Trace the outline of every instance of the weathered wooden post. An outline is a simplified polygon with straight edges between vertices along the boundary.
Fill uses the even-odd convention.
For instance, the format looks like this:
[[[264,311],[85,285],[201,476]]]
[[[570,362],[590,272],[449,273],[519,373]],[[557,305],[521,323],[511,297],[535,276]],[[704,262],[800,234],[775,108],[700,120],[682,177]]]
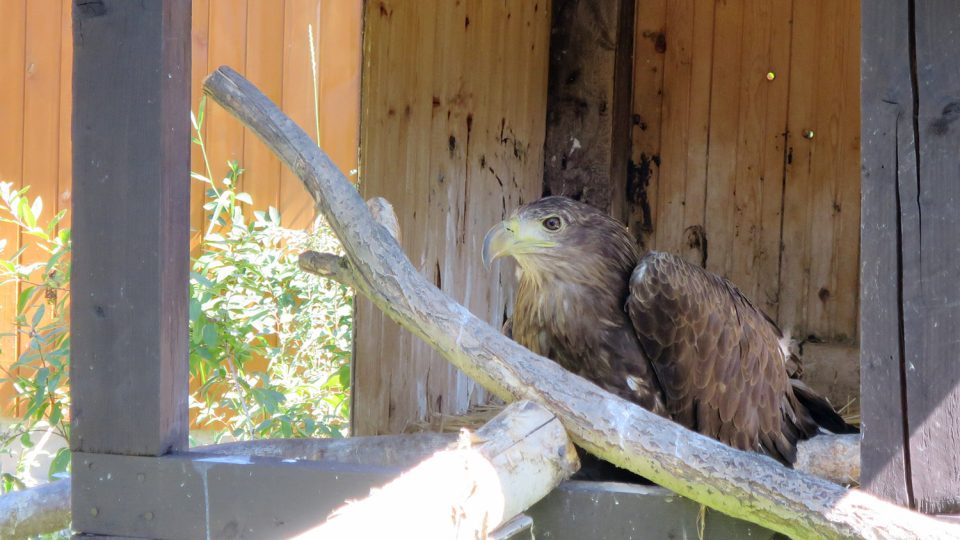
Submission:
[[[187,312],[188,286],[190,54],[191,0],[168,0],[145,2],[75,0],[74,5],[74,98],[73,139],[74,190],[72,302],[72,436],[74,483],[73,514],[75,530],[96,533],[117,519],[78,496],[79,481],[92,463],[86,454],[157,456],[187,447],[187,397],[188,385]]]
[[[960,117],[960,70],[954,53],[960,45],[956,26],[960,18],[960,4],[949,0],[875,0],[862,3],[862,257],[861,261],[862,481],[864,488],[893,501],[932,513],[960,513],[960,453],[960,364],[957,360],[957,337],[960,333],[960,287],[956,286],[960,262],[960,185],[957,174],[960,169],[960,126],[954,122]]]

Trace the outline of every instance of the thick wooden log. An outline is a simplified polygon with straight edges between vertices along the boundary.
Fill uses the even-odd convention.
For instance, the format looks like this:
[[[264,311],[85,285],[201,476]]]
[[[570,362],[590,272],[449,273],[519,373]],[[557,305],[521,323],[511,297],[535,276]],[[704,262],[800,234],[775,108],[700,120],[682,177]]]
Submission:
[[[0,496],[0,538],[13,540],[32,537],[61,530],[69,526],[71,517],[70,506],[70,494],[71,486],[69,478],[20,491],[12,492]]]
[[[248,126],[300,177],[343,244],[347,257],[327,260],[337,273],[396,321],[433,346],[443,356],[496,395],[508,401],[527,399],[539,402],[559,418],[577,444],[596,455],[710,507],[794,537],[871,538],[960,538],[960,527],[940,522],[851,489],[783,467],[765,456],[739,451],[690,431],[611,394],[512,341],[448,297],[418,274],[387,230],[374,222],[361,196],[310,138],[249,82],[228,67],[222,67],[205,79],[204,91]]]
[[[579,468],[577,454],[562,425],[552,413],[531,401],[520,401],[509,406],[474,434],[464,429],[454,448],[440,451],[363,500],[351,502],[334,512],[326,523],[304,534],[298,538],[373,538],[406,537],[465,539],[486,538],[489,533],[542,498]]]

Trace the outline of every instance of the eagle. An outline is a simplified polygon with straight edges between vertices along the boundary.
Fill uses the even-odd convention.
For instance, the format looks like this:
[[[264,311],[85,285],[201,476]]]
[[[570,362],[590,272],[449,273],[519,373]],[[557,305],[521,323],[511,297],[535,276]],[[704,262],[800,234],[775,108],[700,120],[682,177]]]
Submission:
[[[512,318],[505,323],[504,332],[522,345],[615,394],[701,434],[738,449],[763,453],[790,467],[796,461],[796,444],[817,434],[821,427],[838,434],[858,431],[844,421],[827,401],[798,379],[802,370],[799,359],[788,351],[788,341],[775,323],[728,280],[669,253],[650,251],[642,255],[624,224],[591,206],[565,197],[549,196],[520,207],[510,218],[492,227],[484,238],[482,260],[487,267],[497,258],[511,256],[518,264],[519,284]]]

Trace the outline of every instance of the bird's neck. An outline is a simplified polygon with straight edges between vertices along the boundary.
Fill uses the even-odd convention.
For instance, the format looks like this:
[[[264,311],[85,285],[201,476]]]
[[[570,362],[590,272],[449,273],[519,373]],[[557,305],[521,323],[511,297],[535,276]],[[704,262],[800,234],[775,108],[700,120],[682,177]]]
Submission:
[[[624,305],[628,291],[628,284],[631,270],[624,268],[604,267],[589,275],[566,272],[553,266],[547,271],[523,271],[517,293],[517,309],[522,311],[516,318],[556,336],[565,334],[570,335],[578,332],[581,325],[596,325],[601,321],[620,322],[625,319]]]

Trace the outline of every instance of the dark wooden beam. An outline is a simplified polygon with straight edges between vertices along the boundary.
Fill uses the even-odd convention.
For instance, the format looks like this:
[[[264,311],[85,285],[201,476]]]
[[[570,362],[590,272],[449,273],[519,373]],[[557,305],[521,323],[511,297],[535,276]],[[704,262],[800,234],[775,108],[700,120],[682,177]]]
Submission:
[[[960,47],[960,36],[954,30],[960,15],[960,4],[950,1],[875,0],[863,3],[862,14],[862,267],[861,271],[862,483],[865,488],[893,500],[932,513],[960,513],[960,413],[960,363],[956,361],[957,337],[960,333],[960,289],[956,282],[960,259],[960,183],[957,176],[960,165],[960,125],[955,123],[960,116],[960,68],[951,52]]]
[[[155,538],[269,538],[288,537],[321,524],[330,512],[347,500],[365,496],[371,488],[388,482],[402,472],[402,468],[260,457],[228,456],[188,452],[156,458],[79,453],[73,481],[86,486],[74,511],[74,528],[97,534]],[[657,486],[574,481],[564,483],[528,511],[540,536],[561,539],[624,539],[643,531],[642,538],[694,538],[701,524],[700,505]],[[703,521],[706,538],[775,538],[773,531],[710,510]],[[107,486],[107,490],[93,489],[97,483]]]
[[[161,0],[148,2],[74,0],[74,48],[73,166],[74,172],[72,302],[72,446],[73,451],[137,455],[157,455],[187,447],[188,295],[190,48],[191,0]]]
[[[630,154],[630,131],[634,13],[634,0],[553,0],[544,176],[544,193],[570,196],[610,212],[623,221],[627,219],[626,197],[627,166]]]

